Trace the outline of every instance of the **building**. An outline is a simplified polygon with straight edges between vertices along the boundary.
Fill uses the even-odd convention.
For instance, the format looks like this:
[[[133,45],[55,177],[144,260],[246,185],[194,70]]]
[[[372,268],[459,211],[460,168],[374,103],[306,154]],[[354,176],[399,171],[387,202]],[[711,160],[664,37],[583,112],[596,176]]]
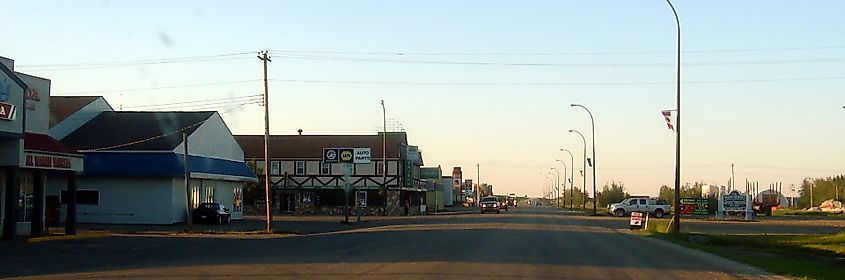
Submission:
[[[416,214],[425,203],[425,183],[420,177],[420,168],[423,164],[421,151],[415,146],[408,144],[406,132],[389,132],[375,135],[271,135],[269,140],[270,176],[273,208],[282,213],[318,213],[334,215],[342,215],[345,201],[354,206],[356,195],[365,196],[366,206],[363,211],[365,215],[381,215]],[[323,148],[370,148],[372,162],[365,164],[355,164],[347,182],[344,175],[341,164],[322,162]],[[264,174],[264,135],[237,135],[236,138],[245,153],[246,159],[255,163],[259,173]],[[351,186],[350,195],[346,197],[345,186],[348,181]],[[385,157],[387,170],[385,175],[383,169]],[[383,146],[385,140],[387,145]]]
[[[452,177],[453,187],[454,202],[458,203],[462,203],[466,202],[466,197],[464,193],[462,188],[463,184],[462,173],[461,167],[453,167]]]
[[[428,212],[436,211],[445,207],[445,201],[450,200],[445,193],[441,166],[435,167],[424,167],[420,168],[421,177],[425,182],[427,191],[426,194],[426,206]]]
[[[66,145],[77,148],[85,157],[85,172],[81,173],[78,181],[79,189],[78,221],[84,223],[147,224],[172,224],[186,221],[189,203],[194,209],[202,202],[218,202],[229,208],[233,220],[243,218],[242,188],[245,183],[258,181],[256,177],[244,162],[243,153],[225,123],[217,112],[143,112],[113,111],[111,107],[102,97],[91,96],[71,97],[53,97],[50,133]],[[49,195],[65,196],[61,185],[50,184],[47,191]],[[186,189],[185,144],[188,152],[187,161],[190,191]]]
[[[455,199],[453,191],[454,187],[453,186],[453,177],[451,176],[443,176],[441,180],[443,184],[444,196],[443,194],[444,200],[444,206],[447,207],[452,207],[454,204]]]
[[[0,216],[3,238],[10,239],[16,235],[44,236],[47,223],[57,223],[57,209],[60,202],[68,206],[65,212],[69,219],[66,225],[66,234],[76,234],[75,211],[77,202],[76,181],[77,173],[83,170],[83,157],[72,148],[64,145],[48,135],[51,80],[14,71],[14,61],[0,56],[0,165],[3,169],[0,192]],[[62,189],[71,190],[61,201],[56,194],[47,192],[47,185],[52,185]]]

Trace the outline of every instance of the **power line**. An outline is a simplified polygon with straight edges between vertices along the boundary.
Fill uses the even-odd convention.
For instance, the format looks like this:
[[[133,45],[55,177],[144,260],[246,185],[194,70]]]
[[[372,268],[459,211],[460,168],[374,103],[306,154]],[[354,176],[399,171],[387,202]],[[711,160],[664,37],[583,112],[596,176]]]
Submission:
[[[255,53],[253,52],[241,52],[237,53],[231,53],[199,56],[168,58],[133,60],[113,61],[91,62],[70,63],[58,64],[44,64],[22,65],[16,65],[16,67],[23,68],[38,68],[61,67],[72,67],[95,66],[126,66],[151,64],[174,63],[206,61],[235,56],[240,56]]]
[[[332,54],[355,55],[380,55],[403,56],[589,56],[612,55],[640,55],[657,54],[676,53],[673,51],[614,51],[592,52],[415,52],[395,51],[391,52],[387,51],[332,51],[305,50],[272,50],[272,52],[294,54]],[[816,46],[814,47],[793,47],[771,48],[727,49],[718,49],[683,51],[683,53],[692,54],[715,53],[732,53],[755,52],[771,52],[788,51],[811,50],[845,49],[845,46]]]
[[[675,66],[675,63],[631,63],[627,64],[615,63],[536,63],[514,62],[471,61],[429,60],[409,60],[347,57],[331,56],[325,56],[285,55],[276,55],[279,57],[293,59],[358,62],[383,63],[421,64],[444,65],[488,66],[544,67],[636,67],[666,67]],[[745,65],[793,64],[798,63],[822,63],[845,62],[845,58],[840,58],[835,58],[792,59],[786,60],[759,60],[737,61],[707,62],[686,62],[682,65],[693,66]]]
[[[237,84],[261,81],[262,80],[255,79],[253,80],[247,80],[231,81],[217,82],[205,83],[193,84],[181,85],[167,86],[151,87],[143,88],[121,89],[98,90],[94,91],[87,91],[67,92],[57,93],[57,95],[91,94],[107,93],[120,92],[126,92],[141,91],[158,90],[165,89],[184,88],[199,87],[217,85]]]
[[[262,96],[259,94],[257,95],[240,96],[234,97],[218,98],[197,100],[183,101],[179,102],[167,103],[151,104],[131,106],[124,106],[124,108],[139,108],[162,107],[181,106],[204,105],[211,103],[218,103],[220,102],[229,103],[237,101],[241,101],[245,99],[253,100]]]
[[[400,82],[376,81],[327,80],[286,79],[285,79],[271,79],[271,81],[278,82],[313,83],[336,84],[352,84],[375,85],[400,85],[423,86],[622,86],[645,85],[657,85],[674,84],[674,82],[549,82],[551,83],[535,82],[514,83],[498,82]],[[805,81],[834,80],[844,80],[845,76],[830,76],[828,77],[781,78],[765,79],[725,80],[712,80],[686,81],[687,84],[708,84],[731,83],[751,83],[774,82]]]

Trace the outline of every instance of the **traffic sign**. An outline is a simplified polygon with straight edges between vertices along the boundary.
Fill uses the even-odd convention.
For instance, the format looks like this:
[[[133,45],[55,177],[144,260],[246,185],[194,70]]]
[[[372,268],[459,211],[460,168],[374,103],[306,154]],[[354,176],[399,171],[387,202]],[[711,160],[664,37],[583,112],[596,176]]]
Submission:
[[[339,163],[340,155],[339,157],[339,152],[337,148],[324,148],[323,151],[323,162],[326,163]]]

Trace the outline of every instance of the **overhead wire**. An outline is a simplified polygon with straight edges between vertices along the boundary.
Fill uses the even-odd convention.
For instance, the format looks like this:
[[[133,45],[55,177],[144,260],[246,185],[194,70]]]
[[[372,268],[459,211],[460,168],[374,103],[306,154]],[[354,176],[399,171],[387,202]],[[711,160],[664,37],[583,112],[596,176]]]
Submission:
[[[418,52],[396,51],[358,51],[306,50],[270,50],[271,52],[280,53],[305,54],[331,54],[354,55],[381,55],[404,56],[571,56],[616,55],[645,55],[675,53],[675,51],[610,51],[588,52]],[[681,53],[692,53],[696,54],[707,53],[731,53],[754,52],[774,52],[783,51],[816,50],[845,49],[845,46],[812,46],[808,47],[792,47],[770,48],[723,49],[686,50]]]
[[[185,88],[200,87],[218,85],[238,84],[243,83],[263,81],[260,79],[253,79],[251,80],[237,80],[233,81],[213,82],[206,83],[188,84],[181,85],[163,86],[150,87],[142,88],[120,89],[97,90],[91,91],[60,92],[56,94],[65,95],[90,94],[106,93],[119,92],[125,92],[146,91],[166,89]]]

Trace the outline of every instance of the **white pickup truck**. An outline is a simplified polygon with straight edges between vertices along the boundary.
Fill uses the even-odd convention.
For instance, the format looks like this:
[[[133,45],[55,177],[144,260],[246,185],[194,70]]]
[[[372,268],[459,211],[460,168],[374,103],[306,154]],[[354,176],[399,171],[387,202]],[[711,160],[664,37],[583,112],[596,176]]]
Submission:
[[[660,202],[656,198],[640,197],[632,197],[624,200],[622,202],[610,204],[607,206],[608,212],[615,216],[620,217],[630,215],[631,212],[646,212],[646,211],[654,217],[658,218],[662,218],[665,214],[670,213],[671,206],[665,203]]]

